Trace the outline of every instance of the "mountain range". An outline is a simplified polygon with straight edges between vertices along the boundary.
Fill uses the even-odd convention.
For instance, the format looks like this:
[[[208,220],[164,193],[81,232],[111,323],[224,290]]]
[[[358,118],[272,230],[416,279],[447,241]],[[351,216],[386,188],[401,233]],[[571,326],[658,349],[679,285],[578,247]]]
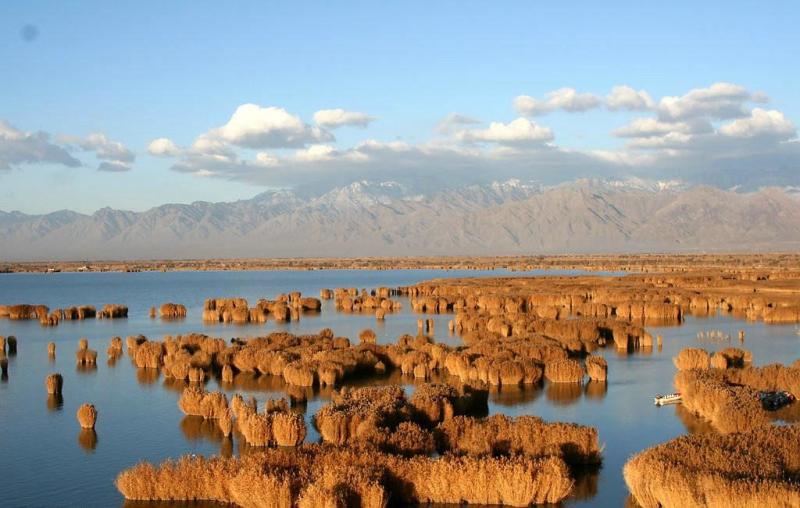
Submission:
[[[473,185],[427,194],[395,182],[358,181],[319,195],[305,195],[287,190],[268,191],[246,200],[216,203],[166,204],[140,213],[104,208],[90,215],[64,210],[42,215],[0,211],[0,260],[78,260],[302,257],[440,255],[490,255],[552,253],[797,250],[800,246],[800,202],[794,189],[767,188],[748,193],[705,186],[687,186],[677,182],[583,180],[547,187],[531,182],[510,180],[483,185]]]

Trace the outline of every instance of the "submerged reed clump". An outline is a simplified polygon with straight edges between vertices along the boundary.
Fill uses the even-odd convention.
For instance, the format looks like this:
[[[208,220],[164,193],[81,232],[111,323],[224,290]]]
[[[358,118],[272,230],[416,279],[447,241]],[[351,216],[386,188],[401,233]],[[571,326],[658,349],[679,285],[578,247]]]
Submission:
[[[627,462],[623,470],[625,481],[639,505],[645,508],[656,508],[662,506],[755,506],[768,508],[800,505],[798,458],[800,454],[800,427],[794,426],[768,426],[750,431],[726,435],[714,433],[693,434],[677,438],[639,453]]]
[[[94,405],[86,403],[80,406],[76,414],[77,419],[80,425],[84,429],[94,429],[97,418],[97,411]]]
[[[123,345],[121,337],[113,337],[110,342],[109,346],[107,350],[107,354],[109,358],[117,358],[122,355],[123,351]]]
[[[53,373],[46,377],[46,386],[48,394],[55,395],[60,395],[62,392],[63,382],[63,378],[61,374],[57,373]]]
[[[97,351],[89,349],[81,349],[76,352],[76,363],[79,365],[84,365],[91,366],[96,365],[97,355]]]

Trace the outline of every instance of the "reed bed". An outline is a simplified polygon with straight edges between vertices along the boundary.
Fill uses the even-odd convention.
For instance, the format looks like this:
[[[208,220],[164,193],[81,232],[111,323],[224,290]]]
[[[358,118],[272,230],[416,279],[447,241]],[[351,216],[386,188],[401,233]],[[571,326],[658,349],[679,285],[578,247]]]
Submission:
[[[639,453],[627,462],[623,470],[624,477],[630,491],[643,508],[656,508],[662,506],[698,507],[703,506],[725,508],[732,506],[755,506],[769,508],[800,506],[800,426],[768,426],[763,428],[727,435],[708,433],[683,436]]]
[[[523,416],[512,418],[499,414],[483,419],[459,416],[441,423],[436,430],[440,445],[440,450],[470,455],[488,455],[503,456],[519,454],[534,457],[553,456],[562,457],[569,465],[590,464],[598,464],[601,459],[601,450],[596,429],[582,425],[563,423],[547,423],[537,417]]]
[[[354,450],[322,445],[305,445],[294,450],[272,449],[238,458],[206,458],[195,456],[186,456],[174,461],[167,461],[157,467],[147,463],[142,463],[120,473],[116,481],[117,488],[127,499],[148,500],[207,500],[231,503],[241,506],[270,506],[291,507],[301,502],[306,506],[353,506],[384,507],[390,498],[400,504],[451,503],[502,504],[510,506],[527,506],[533,504],[556,503],[568,496],[573,484],[566,463],[555,457],[537,459],[520,456],[506,458],[445,456],[435,459],[420,456],[405,458],[376,451],[367,455]]]

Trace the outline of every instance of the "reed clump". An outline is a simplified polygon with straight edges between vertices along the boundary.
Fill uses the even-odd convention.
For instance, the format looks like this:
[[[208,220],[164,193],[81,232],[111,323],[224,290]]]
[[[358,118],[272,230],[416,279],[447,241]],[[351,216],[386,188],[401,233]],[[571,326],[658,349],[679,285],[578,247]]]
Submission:
[[[584,370],[582,365],[577,360],[571,359],[565,359],[548,363],[545,365],[544,374],[548,381],[555,383],[582,383],[584,376]]]
[[[119,474],[115,485],[127,499],[148,500],[207,500],[231,503],[243,506],[262,506],[258,500],[270,501],[270,506],[294,506],[302,502],[304,506],[345,506],[358,505],[378,508],[385,506],[389,498],[400,504],[452,503],[501,504],[512,506],[527,506],[533,504],[556,503],[568,496],[574,484],[566,465],[560,458],[444,456],[436,459],[420,456],[407,458],[374,450],[368,454],[352,449],[313,444],[290,450],[275,448],[237,458],[186,456],[174,461],[170,460],[157,467],[147,463],[141,463]]]
[[[706,350],[698,348],[685,348],[680,351],[678,355],[673,360],[674,365],[678,370],[699,369],[708,369],[710,364],[710,355]]]
[[[76,352],[76,361],[79,366],[92,366],[96,365],[97,355],[97,351],[89,349],[81,349]]]
[[[770,507],[800,506],[800,470],[798,462],[800,455],[800,427],[794,426],[770,426],[734,434],[722,435],[715,433],[693,434],[677,438],[639,453],[627,462],[623,470],[625,481],[639,505],[645,508],[656,508],[662,506],[699,506],[724,507],[732,505]]]
[[[586,370],[589,377],[592,381],[607,381],[608,362],[602,356],[594,355],[586,356],[585,362]]]
[[[56,345],[54,342],[50,342],[49,344],[48,342],[48,356],[53,357],[55,356],[56,352]]]
[[[97,314],[97,319],[109,319],[128,318],[128,307],[123,305],[117,304],[106,304]]]
[[[248,405],[241,398],[233,400],[235,408],[233,412],[237,418],[237,426],[248,445],[261,447],[274,446],[299,446],[305,440],[306,432],[306,426],[302,415],[291,411],[285,399],[273,400],[268,400],[263,413],[258,413],[255,404]]]
[[[344,388],[338,393],[334,393],[332,402],[322,407],[314,417],[314,422],[324,441],[339,445],[344,445],[352,441],[359,439],[360,435],[368,431],[376,431],[379,427],[394,428],[401,422],[411,420],[411,410],[406,401],[402,388],[395,386],[369,387],[350,390]]]
[[[460,416],[455,417],[440,424],[436,429],[440,450],[470,455],[488,455],[503,456],[519,454],[534,457],[553,456],[562,457],[569,465],[590,464],[598,464],[601,459],[601,450],[596,429],[581,425],[565,423],[547,423],[538,417],[524,416],[513,418],[498,414],[482,419]]]
[[[53,373],[46,377],[46,383],[47,393],[51,395],[59,395],[62,393],[63,383],[63,378],[61,374],[57,373]]]
[[[77,411],[76,416],[81,428],[86,429],[94,429],[96,423],[97,417],[97,411],[94,405],[86,403],[80,406]]]
[[[187,311],[185,306],[181,304],[169,303],[165,303],[160,306],[159,310],[159,314],[161,318],[166,319],[174,319],[185,318],[187,314]]]
[[[366,344],[375,344],[377,340],[376,334],[373,330],[369,329],[363,329],[359,334],[359,339],[361,343]]]
[[[178,402],[179,407],[185,415],[200,416],[206,419],[214,419],[222,417],[228,408],[228,403],[225,394],[221,392],[207,392],[201,387],[193,385],[184,389]]]
[[[120,357],[123,353],[123,345],[121,337],[116,336],[111,339],[109,346],[107,350],[107,354],[109,358],[116,358]]]
[[[716,369],[706,370],[692,369],[678,372],[675,378],[675,386],[682,396],[682,404],[689,410],[707,419],[720,432],[724,433],[741,432],[769,425],[769,420],[757,397],[757,390],[745,385],[733,385],[728,383],[725,378],[724,373]]]
[[[483,413],[487,412],[488,391],[468,385],[463,385],[458,388],[450,385],[427,383],[417,387],[408,402],[415,412],[415,418],[429,425],[435,425],[443,421],[448,420],[457,415],[464,415],[476,413]]]

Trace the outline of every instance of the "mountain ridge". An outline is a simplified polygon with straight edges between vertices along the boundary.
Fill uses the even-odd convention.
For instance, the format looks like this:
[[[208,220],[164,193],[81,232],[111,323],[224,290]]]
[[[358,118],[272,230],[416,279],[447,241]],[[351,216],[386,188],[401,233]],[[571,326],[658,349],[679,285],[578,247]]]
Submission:
[[[707,186],[688,187],[676,182],[608,182],[597,180],[582,180],[550,187],[516,180],[444,190],[427,195],[394,182],[370,182],[361,180],[316,196],[301,196],[289,190],[266,191],[249,199],[219,203],[200,201],[188,204],[167,204],[141,212],[103,208],[89,215],[65,210],[33,216],[18,212],[0,212],[0,260],[42,260],[254,257],[450,255],[455,254],[485,255],[665,251],[795,250],[800,247],[800,201],[789,192],[771,187],[746,194]]]

